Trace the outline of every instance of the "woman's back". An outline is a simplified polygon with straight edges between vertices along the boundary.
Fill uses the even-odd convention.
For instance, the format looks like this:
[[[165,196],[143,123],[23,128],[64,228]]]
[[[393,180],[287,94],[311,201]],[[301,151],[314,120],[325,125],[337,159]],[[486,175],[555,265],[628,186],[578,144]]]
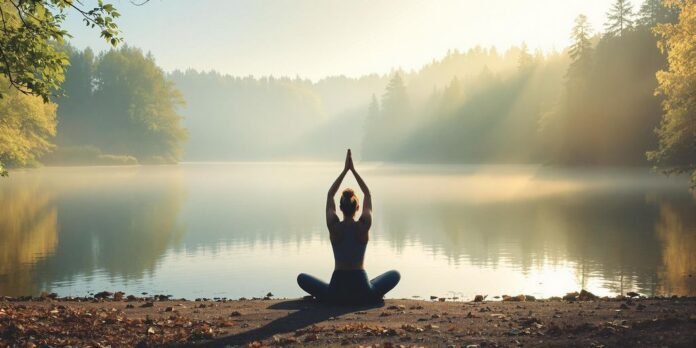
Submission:
[[[367,244],[367,235],[369,228],[359,221],[345,220],[335,224],[330,232],[330,236],[334,257],[336,270],[348,270],[363,269],[364,258]]]

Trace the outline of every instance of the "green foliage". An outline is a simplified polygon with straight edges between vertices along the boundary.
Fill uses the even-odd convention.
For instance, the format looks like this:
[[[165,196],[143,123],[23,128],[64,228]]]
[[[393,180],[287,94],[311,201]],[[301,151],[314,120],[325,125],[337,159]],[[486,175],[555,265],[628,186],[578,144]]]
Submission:
[[[85,146],[59,146],[52,152],[41,158],[43,163],[54,165],[134,165],[139,163],[135,156],[103,154],[100,149],[94,146],[87,145]]]
[[[395,73],[387,85],[383,96],[382,97],[382,113],[385,118],[390,119],[399,117],[400,118],[408,117],[409,107],[409,100],[403,80],[399,73]]]
[[[66,54],[57,48],[70,36],[62,27],[67,11],[75,11],[82,15],[86,25],[100,30],[101,37],[114,46],[121,42],[118,29],[114,19],[120,15],[111,4],[105,4],[100,0],[93,9],[85,9],[78,6],[79,2],[72,0],[4,0],[0,4],[0,33],[0,70],[11,85],[22,93],[41,97],[47,103],[52,94],[59,89],[64,77],[64,70],[69,63]]]
[[[696,3],[690,1],[668,0],[667,4],[680,10],[678,23],[660,23],[654,30],[661,37],[660,48],[667,53],[669,65],[667,69],[662,70],[657,73],[659,84],[656,92],[664,97],[663,108],[664,114],[659,128],[657,132],[659,139],[659,150],[649,152],[648,157],[667,173],[677,173],[693,171],[692,176],[692,183],[696,184],[696,90],[694,86],[696,79],[696,37]]]
[[[366,121],[365,129],[370,129],[363,140],[365,158],[370,159],[381,158],[390,156],[396,149],[399,144],[404,141],[405,133],[410,122],[411,113],[409,97],[403,79],[399,73],[395,73],[388,82],[381,100],[381,110],[374,97],[371,101],[371,105],[369,109],[370,114]]]
[[[166,79],[162,70],[156,65],[152,56],[144,54],[138,49],[125,46],[117,50],[112,50],[95,58],[90,50],[80,51],[68,49],[73,64],[66,72],[67,76],[64,88],[66,96],[58,98],[59,110],[58,109],[59,124],[57,141],[59,146],[82,146],[89,145],[109,154],[119,154],[136,158],[141,162],[166,163],[173,163],[179,160],[182,154],[182,144],[186,138],[186,132],[181,125],[181,117],[178,113],[178,108],[183,105],[183,99],[173,82]]]
[[[654,72],[666,66],[666,59],[657,48],[656,39],[647,27],[639,25],[632,30],[625,30],[622,35],[605,35],[597,42],[596,47],[587,47],[584,54],[574,54],[573,47],[579,46],[579,42],[591,42],[574,34],[578,32],[577,25],[573,32],[577,42],[570,49],[572,62],[568,70],[563,97],[555,109],[546,115],[543,123],[542,136],[547,142],[547,147],[554,150],[546,154],[550,162],[571,165],[647,165],[643,153],[655,146],[656,140],[652,131],[659,123],[660,99],[654,97],[652,92],[657,85]]]
[[[591,68],[592,60],[592,47],[591,38],[592,30],[590,25],[586,16],[581,14],[576,18],[571,37],[574,43],[569,48],[569,54],[572,61],[568,75],[584,75]]]
[[[563,56],[553,54],[546,56],[532,55],[523,44],[499,55],[495,50],[484,51],[475,50],[446,57],[413,74],[404,74],[409,80],[407,88],[401,76],[392,78],[386,89],[381,111],[377,117],[371,111],[366,120],[363,155],[369,159],[429,162],[465,162],[469,163],[534,161],[538,145],[537,129],[538,117],[546,104],[550,104],[558,97],[557,93],[567,62]],[[417,92],[427,89],[420,85],[433,80],[422,76],[433,71],[446,71],[439,64],[454,66],[459,68],[449,72],[450,79],[435,87],[425,98]],[[471,61],[473,56],[479,61],[478,70],[474,72],[459,63]],[[409,108],[405,111],[388,112],[387,102],[391,103],[391,109]],[[486,62],[497,69],[493,72]]]
[[[605,25],[607,35],[622,36],[626,30],[628,30],[633,26],[634,22],[633,18],[634,14],[632,5],[630,0],[616,0],[607,14],[607,21]]]
[[[0,100],[0,163],[10,166],[24,166],[35,163],[37,158],[51,150],[54,146],[50,141],[56,131],[56,105],[52,103],[44,103],[40,97],[23,94],[11,87],[7,78],[0,76],[0,94],[4,95]],[[0,171],[5,177],[6,171],[0,164]]]
[[[675,7],[669,7],[664,5],[663,0],[645,0],[641,6],[639,13],[639,17],[637,21],[638,24],[645,27],[651,28],[660,23],[674,23],[678,18],[679,10]]]

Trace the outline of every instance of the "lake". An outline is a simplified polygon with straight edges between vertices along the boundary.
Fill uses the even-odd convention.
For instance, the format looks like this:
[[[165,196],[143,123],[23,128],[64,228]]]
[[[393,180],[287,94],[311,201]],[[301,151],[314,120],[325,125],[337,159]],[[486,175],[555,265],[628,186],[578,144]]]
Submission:
[[[279,297],[303,296],[295,281],[297,273],[306,272],[328,280],[334,265],[324,215],[326,191],[342,168],[342,163],[287,163],[188,163],[172,166],[84,167],[52,167],[12,171],[10,178],[0,179],[0,295],[35,295],[45,291],[76,297],[103,290],[131,293],[171,294],[175,297],[262,297],[269,291]],[[401,271],[403,281],[387,296],[396,298],[432,295],[470,299],[475,295],[526,294],[547,297],[585,288],[599,295],[613,295],[633,290],[647,295],[696,295],[696,196],[689,191],[686,177],[668,178],[645,169],[570,170],[531,166],[446,166],[357,163],[358,168],[373,192],[374,220],[364,266],[372,277],[392,268]],[[358,187],[350,175],[342,186]]]

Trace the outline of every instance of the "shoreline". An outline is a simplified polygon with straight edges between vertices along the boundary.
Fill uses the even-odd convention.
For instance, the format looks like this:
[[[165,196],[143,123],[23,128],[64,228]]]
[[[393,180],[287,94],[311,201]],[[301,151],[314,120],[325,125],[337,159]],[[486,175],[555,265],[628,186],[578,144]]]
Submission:
[[[146,346],[179,345],[263,347],[268,346],[328,346],[431,347],[576,346],[677,346],[690,347],[696,345],[696,297],[641,297],[599,298],[587,292],[574,293],[548,299],[536,299],[517,296],[501,301],[462,301],[415,299],[387,299],[381,304],[358,306],[337,306],[306,299],[274,299],[271,293],[264,298],[230,300],[224,299],[175,300],[163,295],[140,297],[102,292],[90,297],[60,298],[51,293],[36,297],[0,297],[0,346]]]

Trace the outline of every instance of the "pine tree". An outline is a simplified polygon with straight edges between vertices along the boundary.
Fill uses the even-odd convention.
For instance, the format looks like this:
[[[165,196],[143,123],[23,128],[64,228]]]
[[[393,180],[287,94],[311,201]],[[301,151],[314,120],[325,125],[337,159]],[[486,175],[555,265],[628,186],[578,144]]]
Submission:
[[[605,27],[608,35],[621,36],[624,32],[632,27],[634,22],[633,19],[633,11],[632,4],[627,0],[616,0],[614,4],[607,14],[608,20],[605,24]]]
[[[382,98],[382,113],[387,119],[391,119],[393,117],[402,117],[407,116],[409,105],[409,99],[407,94],[405,85],[399,73],[395,73],[394,75],[387,85],[385,93]]]
[[[592,32],[587,16],[581,14],[576,19],[571,36],[573,43],[569,48],[569,54],[572,60],[572,62],[569,68],[568,75],[574,75],[577,71],[581,74],[589,70],[591,65],[592,49],[592,44],[590,40],[590,36]]]
[[[670,23],[675,22],[678,16],[678,11],[676,7],[665,7],[662,0],[645,0],[640,9],[639,16],[637,21],[639,25],[650,27],[652,27],[659,23]]]
[[[533,67],[534,63],[534,57],[530,53],[527,45],[524,41],[520,48],[520,54],[518,60],[518,71],[529,71]]]

